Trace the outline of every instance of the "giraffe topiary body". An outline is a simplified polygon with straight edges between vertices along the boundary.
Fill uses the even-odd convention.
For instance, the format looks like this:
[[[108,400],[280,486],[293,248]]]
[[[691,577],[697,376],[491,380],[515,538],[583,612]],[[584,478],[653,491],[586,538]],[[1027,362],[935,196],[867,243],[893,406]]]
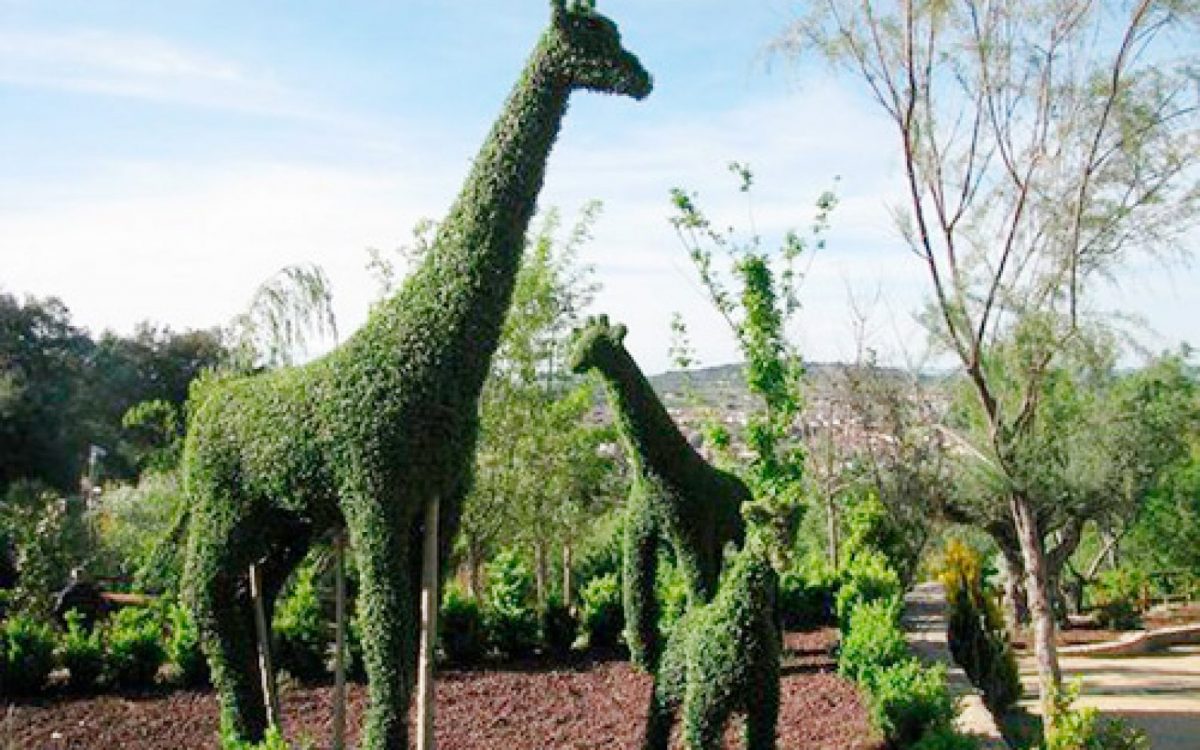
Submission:
[[[775,750],[779,706],[781,639],[776,617],[778,577],[766,553],[765,546],[752,540],[737,554],[712,603],[691,607],[677,623],[666,645],[658,671],[645,728],[643,750],[668,750],[671,728],[677,715],[682,713],[683,737],[689,750],[716,750],[721,747],[724,728],[733,713],[745,714],[745,750]]]
[[[281,586],[314,540],[344,525],[349,531],[362,584],[358,598],[370,695],[362,747],[374,750],[407,748],[407,710],[415,676],[424,507],[434,497],[440,498],[441,556],[444,567],[468,487],[478,428],[478,400],[508,307],[528,224],[544,179],[546,162],[573,90],[584,89],[644,98],[653,84],[635,56],[622,47],[616,26],[587,4],[567,7],[565,0],[553,0],[553,21],[538,43],[424,261],[393,298],[378,306],[362,329],[334,352],[308,365],[250,377],[211,382],[198,388],[184,453],[185,486],[192,506],[184,593],[198,620],[220,698],[223,736],[239,740],[261,740],[266,723],[246,571],[254,563],[262,570],[268,617]]]
[[[716,592],[726,543],[742,544],[745,528],[739,508],[752,497],[744,483],[733,475],[709,465],[685,439],[622,342],[626,331],[623,325],[610,326],[606,317],[591,320],[575,337],[569,366],[577,373],[595,369],[603,379],[619,431],[634,472],[628,501],[623,549],[624,602],[627,640],[634,662],[655,672],[661,649],[658,623],[660,607],[655,591],[659,545],[668,542],[686,578],[690,607],[708,602]]]

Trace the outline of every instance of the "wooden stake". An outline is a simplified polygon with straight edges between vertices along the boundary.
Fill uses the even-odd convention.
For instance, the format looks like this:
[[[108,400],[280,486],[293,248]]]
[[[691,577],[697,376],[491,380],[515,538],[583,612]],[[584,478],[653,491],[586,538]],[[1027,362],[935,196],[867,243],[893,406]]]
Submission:
[[[437,632],[438,592],[438,529],[439,501],[435,495],[426,506],[421,599],[421,619],[418,682],[417,750],[437,750],[434,732],[434,650]]]
[[[345,601],[345,559],[346,539],[345,532],[339,532],[334,541],[335,563],[335,650],[335,682],[333,700],[333,726],[332,749],[337,750],[344,750],[346,693],[345,678],[345,638],[346,624]]]
[[[261,569],[256,565],[251,565],[249,571],[251,593],[258,644],[261,685],[266,705],[268,725],[282,730],[280,707],[276,683],[271,661],[270,648],[270,631],[266,620],[263,599]]]

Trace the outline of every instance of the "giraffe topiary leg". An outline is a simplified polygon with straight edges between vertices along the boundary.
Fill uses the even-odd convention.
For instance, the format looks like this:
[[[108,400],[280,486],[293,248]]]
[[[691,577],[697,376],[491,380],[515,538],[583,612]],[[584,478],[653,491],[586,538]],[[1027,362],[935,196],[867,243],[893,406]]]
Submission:
[[[720,747],[721,733],[729,715],[728,698],[721,693],[722,688],[728,688],[719,681],[704,679],[695,674],[690,674],[683,705],[683,728],[685,741],[689,750],[716,750]]]
[[[777,673],[762,676],[753,700],[748,701],[745,729],[745,750],[776,750],[776,734],[780,697],[779,677]]]
[[[419,579],[412,579],[413,557],[419,557],[420,550],[411,550],[415,521],[391,506],[356,500],[346,504],[351,510],[347,519],[360,573],[359,614],[363,627],[362,640],[368,683],[369,704],[365,720],[363,750],[389,750],[407,748],[407,713],[414,680],[417,646],[417,598],[419,594]],[[417,500],[395,503],[398,508],[410,508]]]
[[[194,513],[184,593],[196,617],[220,702],[222,736],[230,740],[261,741],[266,728],[266,712],[260,681],[253,616],[247,574],[252,555],[248,546],[229,544],[240,521],[231,511],[237,504],[230,502],[218,510],[203,507]]]
[[[625,523],[623,559],[623,594],[626,619],[626,638],[634,664],[650,671],[656,670],[661,648],[658,629],[659,603],[655,588],[656,584],[660,530],[651,505],[648,501],[644,489],[636,486],[628,498]]]

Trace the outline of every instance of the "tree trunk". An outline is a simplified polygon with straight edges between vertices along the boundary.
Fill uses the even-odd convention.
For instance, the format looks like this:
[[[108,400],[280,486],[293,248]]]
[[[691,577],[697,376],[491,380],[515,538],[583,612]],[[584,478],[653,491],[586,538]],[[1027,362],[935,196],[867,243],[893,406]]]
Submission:
[[[1033,641],[1039,686],[1039,700],[1047,736],[1056,719],[1055,715],[1054,698],[1062,686],[1055,639],[1056,624],[1051,604],[1046,556],[1034,509],[1028,499],[1019,493],[1014,493],[1010,499],[1010,508],[1016,528],[1025,570],[1027,595],[1033,626]]]
[[[468,538],[466,545],[467,587],[469,596],[478,602],[482,596],[482,563],[479,543],[473,538]]]
[[[548,564],[544,540],[540,540],[534,544],[535,562],[535,582],[537,606],[539,610],[544,609],[546,600],[548,580]]]
[[[438,589],[439,564],[438,555],[438,535],[439,499],[435,496],[428,503],[425,514],[421,598],[420,644],[418,658],[418,681],[417,750],[437,750],[434,730],[434,651],[437,637]]]
[[[833,495],[828,495],[826,504],[827,516],[828,549],[830,561],[834,571],[838,570],[839,566],[839,522],[836,504]]]
[[[1030,618],[1028,603],[1024,581],[1025,577],[1024,567],[1019,549],[1010,549],[1000,544],[1005,569],[1004,584],[1005,614],[1009,631],[1015,634],[1029,624]]]
[[[562,561],[563,569],[563,605],[569,609],[572,609],[572,563],[573,561],[571,544],[568,542],[563,545],[563,557]]]

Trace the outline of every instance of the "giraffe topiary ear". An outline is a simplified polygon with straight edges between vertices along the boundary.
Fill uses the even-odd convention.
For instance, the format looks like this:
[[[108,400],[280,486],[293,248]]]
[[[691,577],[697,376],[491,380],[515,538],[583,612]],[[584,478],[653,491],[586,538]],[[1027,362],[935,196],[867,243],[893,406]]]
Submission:
[[[627,327],[623,324],[618,324],[612,328],[612,337],[615,342],[622,343],[627,333]]]

